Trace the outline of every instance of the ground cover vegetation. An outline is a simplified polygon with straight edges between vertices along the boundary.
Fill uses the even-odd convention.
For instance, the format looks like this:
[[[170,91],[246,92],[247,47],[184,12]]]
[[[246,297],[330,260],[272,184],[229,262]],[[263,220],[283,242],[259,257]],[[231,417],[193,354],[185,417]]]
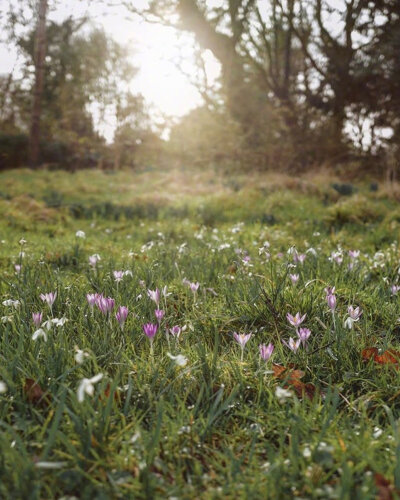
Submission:
[[[0,214],[0,391],[0,496],[18,498],[375,498],[395,498],[400,487],[399,437],[399,256],[398,239],[400,216],[396,195],[375,184],[344,185],[330,177],[296,179],[280,176],[239,176],[233,181],[208,171],[177,170],[106,173],[99,171],[55,172],[19,170],[1,173]]]

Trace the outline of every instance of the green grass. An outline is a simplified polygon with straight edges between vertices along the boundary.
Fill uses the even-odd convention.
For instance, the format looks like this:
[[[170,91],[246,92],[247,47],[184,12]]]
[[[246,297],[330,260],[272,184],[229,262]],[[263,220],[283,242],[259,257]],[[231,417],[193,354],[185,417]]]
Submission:
[[[362,359],[363,348],[398,349],[400,335],[399,298],[389,288],[399,282],[399,212],[396,201],[361,184],[352,196],[339,196],[329,178],[297,183],[287,178],[244,177],[229,181],[212,172],[150,171],[111,174],[88,170],[73,175],[61,172],[32,172],[27,170],[0,173],[0,379],[8,388],[0,397],[0,498],[180,498],[268,498],[373,499],[378,493],[377,473],[389,481],[384,493],[395,495],[400,486],[399,377],[398,365],[367,362]],[[86,293],[103,293],[131,310],[123,332],[115,319],[87,306]],[[155,338],[153,355],[142,329],[144,323],[155,322],[153,302],[147,297],[147,290],[166,286],[169,295],[161,301],[166,314]],[[293,353],[281,342],[296,334],[285,315],[299,311],[308,314],[304,324],[312,331],[308,347]],[[303,382],[316,386],[312,399],[295,392],[289,380],[273,376],[273,363],[304,371]],[[45,339],[31,340],[35,329],[31,314],[42,310],[44,319],[67,317],[65,326],[52,326]],[[82,379],[104,374],[81,403],[76,392]],[[343,326],[350,304],[361,306],[364,313],[351,331]],[[326,303],[324,287],[336,286],[337,305],[334,318]],[[232,332],[254,333],[242,356]],[[271,342],[276,346],[269,362],[260,361],[258,345]],[[52,290],[58,293],[52,312],[38,297]],[[164,333],[167,326],[187,326],[178,341]],[[293,246],[307,256],[304,264],[294,264],[288,249]],[[166,354],[183,354],[189,362],[181,368]],[[349,269],[349,249],[362,251],[353,268]],[[95,270],[89,266],[88,257],[96,252],[102,257]],[[199,292],[194,295],[182,279],[200,282]],[[277,398],[277,387],[290,389],[290,395],[284,402]],[[113,270],[132,271],[117,285]],[[342,248],[343,264],[337,264],[330,256]],[[76,348],[87,353],[81,365],[75,360]],[[27,379],[37,382],[36,394],[26,388]],[[258,250],[268,241],[270,259]],[[2,305],[8,299],[21,301],[18,307]],[[295,286],[288,277],[292,272],[301,276]],[[84,240],[76,237],[78,229],[86,233]],[[245,255],[251,256],[249,266],[242,261]],[[23,264],[19,275],[13,266]]]

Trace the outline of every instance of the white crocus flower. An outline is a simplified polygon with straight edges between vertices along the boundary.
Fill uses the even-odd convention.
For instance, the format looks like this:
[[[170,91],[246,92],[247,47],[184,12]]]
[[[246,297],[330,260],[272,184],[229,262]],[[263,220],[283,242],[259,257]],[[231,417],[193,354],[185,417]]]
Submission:
[[[167,355],[168,357],[174,361],[175,361],[176,365],[179,366],[183,367],[187,365],[188,359],[184,356],[180,354],[179,354],[175,356],[168,352]]]
[[[0,394],[3,394],[7,392],[7,386],[5,382],[1,381],[0,382]]]
[[[90,355],[86,352],[82,350],[77,347],[75,347],[76,351],[75,356],[74,355],[75,360],[78,364],[82,364],[87,356],[88,358],[89,356]]]
[[[32,336],[32,340],[36,341],[39,338],[43,338],[47,343],[47,335],[45,331],[41,328],[40,328],[34,332]]]
[[[291,391],[284,388],[278,386],[275,391],[275,394],[280,404],[281,404],[285,403],[287,399],[291,398],[293,395],[293,393]]]
[[[85,238],[86,236],[85,232],[81,230],[78,230],[76,233],[76,237],[79,238]]]
[[[77,397],[79,402],[83,402],[85,397],[85,394],[92,396],[94,392],[94,384],[101,380],[104,374],[100,373],[89,379],[88,378],[84,378],[80,381],[77,392]]]
[[[16,309],[20,306],[21,302],[18,300],[14,300],[10,299],[2,302],[3,305],[9,307],[14,307]]]

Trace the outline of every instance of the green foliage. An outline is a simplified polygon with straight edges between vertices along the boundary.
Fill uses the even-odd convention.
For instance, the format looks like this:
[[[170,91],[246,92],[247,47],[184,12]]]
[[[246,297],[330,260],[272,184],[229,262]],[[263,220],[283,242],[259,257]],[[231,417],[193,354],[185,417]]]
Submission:
[[[0,496],[6,498],[171,498],[374,498],[377,492],[375,473],[384,474],[392,488],[398,487],[398,367],[362,360],[363,347],[398,348],[399,299],[389,288],[398,281],[398,214],[389,219],[393,201],[375,198],[368,188],[357,186],[360,193],[325,208],[322,186],[305,193],[282,177],[280,191],[262,190],[262,180],[277,187],[279,179],[239,178],[228,188],[224,179],[200,177],[189,171],[177,189],[178,172],[139,172],[134,175],[122,172],[110,176],[98,171],[32,173],[28,171],[2,172],[0,180],[10,199],[0,199],[0,312],[0,378],[8,387],[0,397]],[[118,305],[129,305],[130,312],[123,331],[112,314],[109,319],[86,303],[86,294],[97,292],[114,297]],[[165,286],[170,294],[160,302],[167,313],[155,338],[153,355],[141,324],[155,321],[154,306],[145,291]],[[312,330],[308,348],[293,353],[281,342],[296,334],[285,318],[287,313],[307,313],[305,325]],[[313,400],[295,393],[287,380],[273,377],[272,362],[304,371],[303,381],[316,386]],[[47,341],[31,339],[35,329],[31,313],[44,312],[44,319],[67,317],[66,324],[49,328]],[[82,380],[100,373],[104,376],[79,403],[76,390]],[[364,312],[351,331],[343,326],[349,304],[359,305]],[[233,331],[254,332],[240,362],[240,349],[231,336]],[[326,303],[324,287],[336,285],[337,305],[334,318]],[[258,344],[274,342],[273,361],[260,362]],[[286,251],[293,245],[307,257],[293,269],[293,257]],[[38,296],[52,290],[58,294],[51,311]],[[185,328],[178,341],[164,331],[175,324]],[[181,282],[184,278],[201,283],[196,295]],[[351,270],[347,249],[362,251]],[[96,252],[102,256],[95,269],[88,264],[88,257]],[[166,353],[187,357],[187,365],[179,366]],[[286,400],[279,402],[277,387],[292,391]],[[117,284],[113,270],[132,271]],[[329,257],[342,247],[342,265]],[[64,213],[72,206],[80,207],[81,216]],[[76,361],[77,347],[86,353],[81,364]],[[26,387],[29,378],[38,384],[34,393]],[[288,274],[299,273],[299,282],[293,286]],[[21,301],[16,307],[1,304],[9,299]],[[75,236],[78,229],[87,233],[84,239]],[[165,198],[156,187],[163,185]],[[11,223],[10,213],[19,224]],[[18,274],[13,266],[22,265]]]

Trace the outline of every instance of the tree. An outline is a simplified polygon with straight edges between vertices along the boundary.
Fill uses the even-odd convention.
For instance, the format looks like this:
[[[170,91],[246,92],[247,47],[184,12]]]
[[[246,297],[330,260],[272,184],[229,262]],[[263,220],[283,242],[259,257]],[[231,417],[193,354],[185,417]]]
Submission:
[[[39,160],[40,132],[41,104],[44,82],[44,73],[45,69],[44,65],[46,52],[46,18],[48,5],[46,0],[38,0],[38,6],[37,25],[35,39],[35,51],[33,60],[35,69],[35,75],[31,121],[29,144],[29,162],[32,167],[37,167]]]

